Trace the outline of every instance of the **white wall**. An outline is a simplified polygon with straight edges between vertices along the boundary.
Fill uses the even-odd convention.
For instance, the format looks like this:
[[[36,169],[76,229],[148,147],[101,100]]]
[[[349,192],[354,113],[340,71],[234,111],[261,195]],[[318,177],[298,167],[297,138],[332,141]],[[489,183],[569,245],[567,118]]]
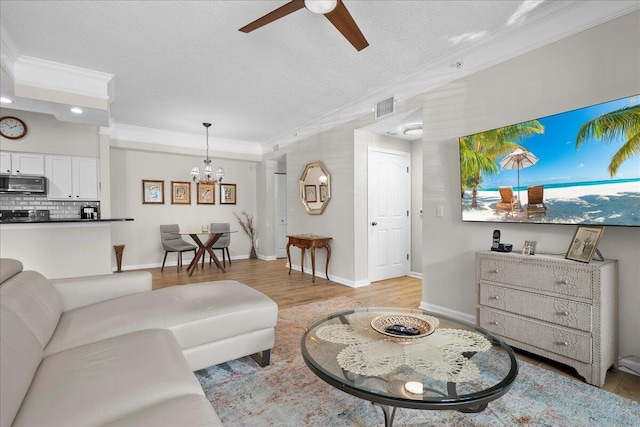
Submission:
[[[133,217],[135,222],[123,223],[113,226],[113,244],[124,244],[123,269],[131,269],[151,267],[161,265],[164,254],[160,240],[159,225],[178,223],[181,230],[198,229],[203,225],[215,222],[230,222],[232,230],[239,230],[232,235],[229,251],[232,258],[248,258],[251,248],[250,239],[242,231],[234,215],[244,210],[254,216],[254,221],[259,220],[256,208],[256,162],[211,158],[214,169],[221,166],[225,169],[224,183],[236,184],[237,205],[220,205],[219,200],[219,186],[216,186],[216,194],[215,205],[198,205],[196,197],[196,183],[191,183],[191,205],[171,204],[171,181],[190,181],[190,169],[195,165],[202,167],[204,157],[196,156],[118,148],[112,148],[110,157],[111,165],[111,210],[114,217]],[[142,179],[164,181],[164,192],[165,204],[142,204]],[[177,254],[168,254],[167,265],[176,264]],[[184,253],[183,261],[191,258],[191,253]],[[191,241],[188,235],[184,240]]]
[[[99,145],[98,126],[76,124],[58,121],[52,115],[0,108],[0,116],[14,116],[20,118],[26,123],[28,130],[26,136],[18,140],[11,140],[0,136],[0,149],[4,151],[15,151],[76,156],[100,157]]]
[[[458,140],[460,136],[640,93],[640,11],[622,17],[430,92],[410,101],[423,106],[424,121],[423,154],[424,176],[423,261],[423,303],[456,311],[466,315],[475,316],[476,293],[474,281],[474,252],[489,249],[492,232],[496,227],[502,230],[502,242],[512,242],[516,250],[522,247],[524,240],[538,241],[537,252],[565,254],[576,227],[567,225],[545,225],[461,223]],[[606,257],[619,260],[619,356],[640,355],[640,227],[607,227],[598,247]],[[436,206],[444,206],[445,218],[435,218]]]

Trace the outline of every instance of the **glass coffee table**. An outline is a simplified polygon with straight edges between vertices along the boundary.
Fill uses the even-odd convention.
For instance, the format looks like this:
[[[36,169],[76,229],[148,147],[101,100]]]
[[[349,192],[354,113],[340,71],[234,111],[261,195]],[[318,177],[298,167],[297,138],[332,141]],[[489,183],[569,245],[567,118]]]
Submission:
[[[510,389],[518,373],[518,366],[513,349],[487,331],[474,325],[441,315],[419,310],[367,307],[341,311],[323,318],[309,325],[302,338],[301,347],[303,358],[308,367],[321,379],[344,392],[372,402],[383,410],[386,426],[391,427],[397,407],[431,410],[457,410],[463,412],[479,412],[485,409],[488,403],[500,397]]]

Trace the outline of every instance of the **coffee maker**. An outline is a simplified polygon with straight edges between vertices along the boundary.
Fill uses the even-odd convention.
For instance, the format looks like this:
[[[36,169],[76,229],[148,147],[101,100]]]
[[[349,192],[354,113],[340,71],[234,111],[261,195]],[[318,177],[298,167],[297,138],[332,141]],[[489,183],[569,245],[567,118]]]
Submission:
[[[99,218],[98,209],[98,207],[89,205],[83,205],[85,206],[81,206],[81,208],[80,215],[81,219],[96,220]]]

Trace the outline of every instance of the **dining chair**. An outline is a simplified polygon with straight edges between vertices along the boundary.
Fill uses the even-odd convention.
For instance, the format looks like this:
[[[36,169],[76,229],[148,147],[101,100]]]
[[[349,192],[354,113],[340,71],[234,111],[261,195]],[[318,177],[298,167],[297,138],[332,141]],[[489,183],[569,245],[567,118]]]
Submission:
[[[499,191],[501,199],[496,206],[498,215],[501,211],[510,212],[513,217],[514,211],[515,199],[512,187],[499,187]]]
[[[527,218],[536,215],[546,215],[547,210],[547,206],[544,202],[544,188],[543,184],[538,186],[527,187],[528,198],[527,211]]]
[[[223,267],[226,267],[225,256],[225,250],[226,252],[226,256],[231,266],[231,261],[228,247],[230,243],[230,233],[225,233],[216,241],[212,247],[212,249],[220,249],[222,252],[223,263]],[[230,223],[210,223],[210,232],[230,232]],[[210,261],[211,264],[211,258]]]
[[[180,231],[178,224],[168,224],[166,225],[160,225],[160,233],[162,246],[165,251],[161,271],[164,269],[166,259],[169,252],[177,252],[178,254],[177,270],[179,271],[182,266],[182,252],[194,251],[194,257],[197,249],[196,246],[185,241],[179,233]]]

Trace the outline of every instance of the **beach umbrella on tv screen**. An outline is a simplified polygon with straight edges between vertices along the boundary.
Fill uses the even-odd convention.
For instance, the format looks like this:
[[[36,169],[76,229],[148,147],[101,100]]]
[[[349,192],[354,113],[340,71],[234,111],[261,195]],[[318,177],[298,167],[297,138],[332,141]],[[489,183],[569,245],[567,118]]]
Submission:
[[[516,169],[517,171],[518,205],[520,207],[520,183],[519,176],[520,170],[534,165],[540,160],[531,152],[520,149],[516,149],[516,150],[509,154],[504,157],[500,162],[500,166],[504,169]]]

